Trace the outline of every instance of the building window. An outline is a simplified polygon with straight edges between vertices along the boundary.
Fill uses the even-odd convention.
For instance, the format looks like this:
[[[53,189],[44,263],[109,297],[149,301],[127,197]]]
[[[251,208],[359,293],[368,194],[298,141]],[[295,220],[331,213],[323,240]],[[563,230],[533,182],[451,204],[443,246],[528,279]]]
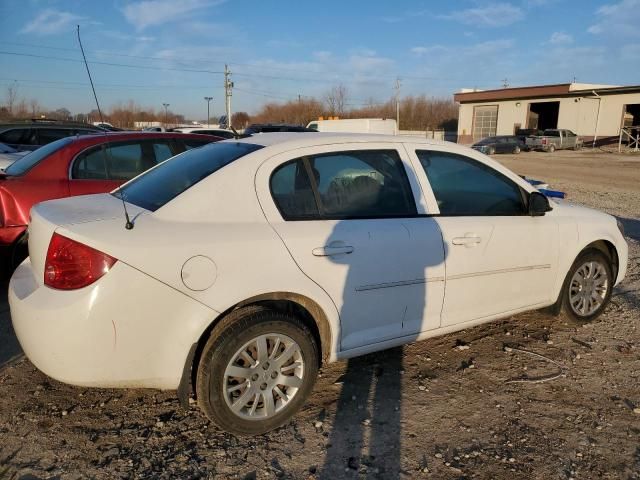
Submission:
[[[489,136],[495,136],[496,134],[498,111],[498,105],[492,106],[478,106],[474,107],[473,130],[473,140],[476,141]]]

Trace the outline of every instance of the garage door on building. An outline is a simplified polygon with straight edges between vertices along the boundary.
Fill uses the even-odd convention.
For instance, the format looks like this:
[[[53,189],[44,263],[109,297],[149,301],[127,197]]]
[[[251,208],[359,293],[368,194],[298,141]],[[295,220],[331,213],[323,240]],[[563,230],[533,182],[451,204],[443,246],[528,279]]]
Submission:
[[[473,123],[473,140],[476,141],[489,136],[495,136],[496,134],[498,111],[498,105],[492,105],[488,106],[474,106]]]

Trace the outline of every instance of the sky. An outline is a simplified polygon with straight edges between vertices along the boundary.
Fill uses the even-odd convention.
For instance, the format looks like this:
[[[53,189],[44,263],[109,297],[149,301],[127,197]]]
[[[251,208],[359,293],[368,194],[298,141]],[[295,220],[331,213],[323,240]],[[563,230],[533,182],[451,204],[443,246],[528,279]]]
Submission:
[[[257,112],[263,104],[313,96],[320,98],[333,86],[341,84],[347,88],[350,107],[388,100],[394,93],[395,79],[400,78],[400,95],[423,95],[449,98],[461,88],[500,89],[505,81],[512,86],[577,82],[623,85],[640,84],[640,0],[599,1],[539,0],[386,1],[326,0],[320,2],[237,0],[100,0],[0,0],[0,103],[4,103],[8,84],[17,88],[20,97],[34,98],[49,109],[65,107],[74,113],[87,112],[95,107],[76,37],[76,25],[80,25],[83,42],[100,102],[104,107],[131,100],[142,106],[162,110],[162,103],[170,103],[170,110],[193,119],[206,119],[206,96],[212,96],[212,117],[224,113],[223,66],[228,63],[234,83],[232,111]]]

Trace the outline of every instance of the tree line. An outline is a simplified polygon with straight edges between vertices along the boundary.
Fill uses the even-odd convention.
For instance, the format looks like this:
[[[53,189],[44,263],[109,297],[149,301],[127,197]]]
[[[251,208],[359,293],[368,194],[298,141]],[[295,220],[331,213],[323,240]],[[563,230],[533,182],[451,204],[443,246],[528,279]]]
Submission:
[[[236,112],[232,117],[232,125],[236,128],[244,128],[251,123],[280,123],[304,125],[320,117],[359,118],[396,118],[396,99],[392,98],[379,104],[373,98],[361,106],[350,103],[350,95],[346,87],[339,85],[330,89],[320,98],[301,96],[296,100],[266,103],[251,115],[246,112]],[[431,130],[442,129],[454,132],[457,128],[458,106],[452,99],[410,95],[400,99],[400,130]],[[48,110],[44,108],[34,99],[19,98],[13,87],[8,87],[5,102],[0,108],[0,120],[6,121],[15,119],[42,118],[82,121],[90,123],[100,121],[100,115],[96,109],[89,112],[74,115],[66,108]],[[186,124],[185,116],[172,111],[141,106],[132,100],[115,104],[103,111],[103,120],[121,128],[135,128],[135,122],[158,122],[169,125]],[[212,118],[212,124],[217,121]]]

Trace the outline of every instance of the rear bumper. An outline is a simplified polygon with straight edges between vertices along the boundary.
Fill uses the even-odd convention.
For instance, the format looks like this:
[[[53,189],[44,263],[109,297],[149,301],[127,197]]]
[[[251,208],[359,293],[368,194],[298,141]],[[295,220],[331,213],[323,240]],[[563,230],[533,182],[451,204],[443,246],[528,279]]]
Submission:
[[[211,309],[121,262],[117,262],[105,276],[90,286],[75,291],[58,291],[45,286],[35,278],[29,258],[14,273],[9,286],[9,301],[14,330],[25,353],[35,366],[46,374],[62,382],[78,385],[102,387],[135,387],[169,389],[177,389],[191,345],[196,342],[217,313]]]

